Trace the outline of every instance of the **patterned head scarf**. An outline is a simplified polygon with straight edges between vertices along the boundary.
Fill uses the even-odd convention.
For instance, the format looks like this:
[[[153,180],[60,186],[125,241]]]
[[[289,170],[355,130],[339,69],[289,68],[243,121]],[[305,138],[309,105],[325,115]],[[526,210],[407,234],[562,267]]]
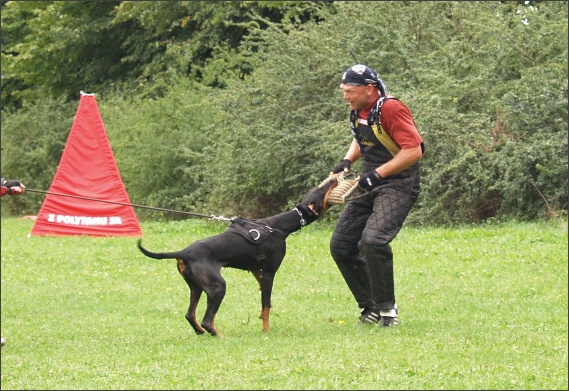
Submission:
[[[386,91],[387,89],[385,84],[378,76],[377,72],[373,69],[366,66],[362,64],[356,64],[348,69],[342,76],[342,84],[362,85],[360,86],[368,85],[372,85],[376,87],[381,92],[382,96],[386,96]]]

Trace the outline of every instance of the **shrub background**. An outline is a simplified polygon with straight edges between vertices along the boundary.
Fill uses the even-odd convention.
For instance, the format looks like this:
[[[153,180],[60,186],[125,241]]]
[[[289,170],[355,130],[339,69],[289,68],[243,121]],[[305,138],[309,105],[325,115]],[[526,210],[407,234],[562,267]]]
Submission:
[[[25,13],[23,2],[2,3],[3,30],[8,32],[3,49],[2,176],[19,178],[30,188],[47,190],[58,165],[78,102],[78,87],[95,95],[125,185],[133,203],[189,211],[258,217],[288,209],[310,188],[325,178],[333,165],[341,159],[351,139],[347,107],[338,88],[342,72],[353,63],[364,63],[376,68],[388,87],[388,91],[408,104],[427,146],[423,162],[423,191],[409,218],[409,225],[478,223],[493,219],[533,220],[566,215],[568,196],[567,137],[567,2],[365,2],[273,2],[273,8],[248,1],[249,7],[238,8],[239,2],[220,2],[215,8],[204,3],[168,2],[173,4],[91,4],[80,11],[76,4],[47,3],[44,13]],[[77,30],[86,37],[114,34],[130,52],[114,62],[132,65],[132,70],[121,73],[122,81],[108,69],[109,81],[96,83],[107,75],[103,74],[69,86],[69,90],[59,91],[51,79],[30,59],[45,57],[48,49],[66,55],[68,36],[56,47],[48,38],[91,16],[99,29]],[[44,197],[32,193],[3,203],[2,215],[36,214]],[[167,46],[147,58],[128,45],[157,42],[166,35]],[[200,57],[196,48],[198,33],[204,34],[211,29],[209,36],[217,38]],[[33,29],[42,27],[49,32],[33,47]],[[239,42],[232,42],[220,33],[240,28]],[[186,35],[190,11],[196,11],[193,35]],[[154,212],[136,211],[141,218],[157,218]],[[104,51],[90,61],[92,68],[106,56]],[[119,34],[131,24],[131,38]],[[44,15],[66,15],[61,21]],[[17,19],[37,22],[20,26]],[[179,24],[163,24],[176,16]],[[219,18],[230,20],[223,28]],[[64,66],[54,70],[61,77]],[[118,55],[109,45],[109,54]]]

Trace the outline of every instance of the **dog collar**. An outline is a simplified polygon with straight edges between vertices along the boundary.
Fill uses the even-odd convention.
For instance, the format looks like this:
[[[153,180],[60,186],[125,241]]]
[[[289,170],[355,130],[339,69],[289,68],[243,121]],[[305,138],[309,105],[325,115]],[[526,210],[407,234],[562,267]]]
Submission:
[[[296,207],[294,209],[299,215],[301,219],[300,220],[301,227],[304,227],[306,225],[306,221],[303,216],[301,211]]]

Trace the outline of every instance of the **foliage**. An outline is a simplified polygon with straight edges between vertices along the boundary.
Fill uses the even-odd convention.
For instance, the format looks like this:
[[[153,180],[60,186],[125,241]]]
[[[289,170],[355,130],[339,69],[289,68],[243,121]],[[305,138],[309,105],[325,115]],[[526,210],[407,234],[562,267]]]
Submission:
[[[182,76],[204,81],[215,87],[223,87],[227,77],[248,73],[251,69],[246,62],[231,61],[232,69],[226,75],[219,71],[213,77],[212,72],[201,69],[222,47],[230,53],[238,47],[242,38],[249,30],[250,13],[258,13],[274,21],[287,20],[299,22],[310,20],[317,7],[310,2],[206,1],[45,1],[21,2],[2,2],[2,108],[21,107],[22,102],[35,102],[45,94],[64,95],[70,100],[77,99],[80,91],[86,88],[101,93],[123,91],[155,97],[162,95],[170,84]]]
[[[294,29],[273,24],[248,37],[244,45],[259,61],[250,77],[231,86],[226,94],[232,97],[233,152],[224,150],[212,155],[219,168],[212,202],[226,200],[228,193],[237,201],[240,210],[257,211],[270,200],[293,200],[324,177],[336,161],[342,158],[350,138],[347,122],[347,110],[336,88],[342,71],[355,62],[367,63],[378,69],[392,94],[399,97],[411,107],[427,147],[423,165],[423,192],[410,223],[440,223],[481,222],[488,218],[508,218],[531,219],[554,215],[567,210],[567,91],[566,28],[550,21],[558,5],[527,15],[528,25],[521,23],[516,7],[467,3],[338,3],[338,13],[323,17],[324,21]],[[525,126],[542,132],[523,132],[518,123],[521,118],[515,111],[522,91],[527,91]],[[529,148],[539,152],[541,161],[546,161],[550,176],[546,179],[542,171],[535,171]],[[539,51],[538,43],[531,42],[533,36],[545,36],[548,40],[547,50]],[[497,40],[493,32],[509,23],[512,29]],[[437,15],[444,15],[439,23],[424,23],[423,20],[437,20]],[[385,23],[375,23],[378,12]],[[235,184],[234,177],[249,179]],[[528,61],[528,54],[541,60]],[[355,26],[353,15],[358,15],[359,23]],[[361,34],[363,24],[367,27],[365,36]],[[531,108],[541,107],[537,116]],[[278,178],[271,184],[266,178]],[[247,148],[255,153],[243,153]]]
[[[515,9],[489,7],[493,11],[499,11],[499,20],[477,17],[476,40],[470,44],[479,50],[461,60],[476,67],[477,58],[484,58],[486,66],[468,70],[468,74],[458,79],[438,78],[444,82],[439,87],[429,86],[428,91],[441,91],[427,98],[432,103],[443,103],[447,115],[435,111],[428,113],[424,107],[426,118],[417,118],[419,123],[428,123],[432,138],[437,140],[428,151],[424,165],[429,182],[425,185],[431,205],[423,198],[422,206],[427,207],[414,218],[429,215],[428,221],[440,222],[467,221],[479,222],[491,217],[531,219],[554,215],[567,210],[567,67],[566,26],[550,21],[557,4],[551,9],[529,10],[531,14],[519,16]],[[506,23],[511,27],[500,35],[492,34],[485,30]],[[548,41],[546,49],[540,50],[534,37],[546,36]],[[549,176],[535,168],[545,163]],[[522,16],[527,16],[529,24],[519,23]],[[461,31],[469,36],[473,36],[472,32]],[[461,34],[459,29],[453,36]]]
[[[210,136],[204,131],[209,121],[209,115],[216,112],[208,107],[208,98],[212,92],[210,88],[187,80],[178,83],[161,99],[128,100],[112,97],[100,106],[101,115],[105,120],[107,131],[121,175],[133,203],[185,211],[195,211],[195,195],[207,174],[207,167],[203,165],[203,150],[210,142]],[[139,215],[157,217],[154,212],[139,211]]]
[[[2,176],[8,179],[19,179],[27,188],[39,190],[48,190],[55,174],[65,146],[77,107],[77,103],[66,103],[63,98],[55,99],[47,97],[33,105],[26,105],[16,114],[2,111],[1,154]],[[41,195],[29,193],[16,197],[10,197],[10,200],[2,201],[2,214],[29,215],[36,215],[44,199]]]
[[[110,68],[101,84],[90,77],[105,67],[98,61],[82,66],[83,56],[76,64],[97,88],[99,106],[128,192],[133,202],[174,209],[256,217],[272,214],[294,205],[309,188],[319,183],[343,156],[352,138],[348,124],[348,109],[338,88],[341,74],[354,63],[365,63],[377,69],[391,93],[409,106],[427,147],[422,163],[422,193],[407,222],[413,225],[479,223],[491,220],[556,218],[567,213],[568,190],[567,97],[567,2],[116,2],[113,7],[91,4],[87,10],[65,2],[46,2],[36,10],[18,1],[3,6],[3,43],[2,56],[11,56],[3,66],[2,157],[13,157],[19,147],[27,157],[29,146],[17,136],[25,122],[17,118],[32,110],[43,118],[61,110],[55,98],[14,111],[17,99],[76,95],[83,75],[62,73],[65,68],[52,62],[50,70],[61,73],[53,82],[46,79],[48,65],[36,66],[36,59],[52,60],[49,53],[56,50],[60,62],[67,52],[88,49],[96,41],[111,39],[122,43],[110,46],[108,57],[118,56],[119,68]],[[62,137],[72,115],[51,124],[62,132],[43,148],[61,149]],[[29,161],[21,161],[20,172],[41,164],[32,153]],[[50,33],[36,42],[29,39],[40,27]],[[2,161],[3,175],[23,176]],[[89,36],[69,43],[72,33]],[[50,154],[49,167],[57,166],[56,154]],[[26,199],[18,199],[19,206],[33,209]],[[52,39],[59,30],[62,38],[58,47]],[[333,208],[327,216],[332,220],[341,208]],[[90,27],[85,26],[86,14],[94,19]],[[19,140],[19,144],[6,146],[4,141]],[[16,98],[5,100],[5,93]]]
[[[111,24],[112,18],[110,14],[116,3],[95,1],[89,2],[66,1],[44,2],[8,2],[2,9],[2,107],[20,108],[23,102],[36,103],[46,95],[57,96],[65,96],[67,100],[78,99],[80,91],[86,89],[90,92],[104,88],[112,88],[116,82],[120,82],[133,75],[133,68],[122,60],[123,54],[122,42],[132,34],[137,35],[136,26],[126,23],[117,28],[112,28]]]

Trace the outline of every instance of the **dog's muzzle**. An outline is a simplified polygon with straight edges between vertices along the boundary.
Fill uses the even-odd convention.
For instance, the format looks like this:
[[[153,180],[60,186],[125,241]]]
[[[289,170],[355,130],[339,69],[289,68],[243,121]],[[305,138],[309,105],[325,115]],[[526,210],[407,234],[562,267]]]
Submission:
[[[326,201],[330,193],[338,184],[337,178],[329,178],[318,186],[311,189],[302,199],[301,204],[306,206],[310,210],[310,214],[317,216],[317,218],[321,217],[327,210],[329,206]]]

